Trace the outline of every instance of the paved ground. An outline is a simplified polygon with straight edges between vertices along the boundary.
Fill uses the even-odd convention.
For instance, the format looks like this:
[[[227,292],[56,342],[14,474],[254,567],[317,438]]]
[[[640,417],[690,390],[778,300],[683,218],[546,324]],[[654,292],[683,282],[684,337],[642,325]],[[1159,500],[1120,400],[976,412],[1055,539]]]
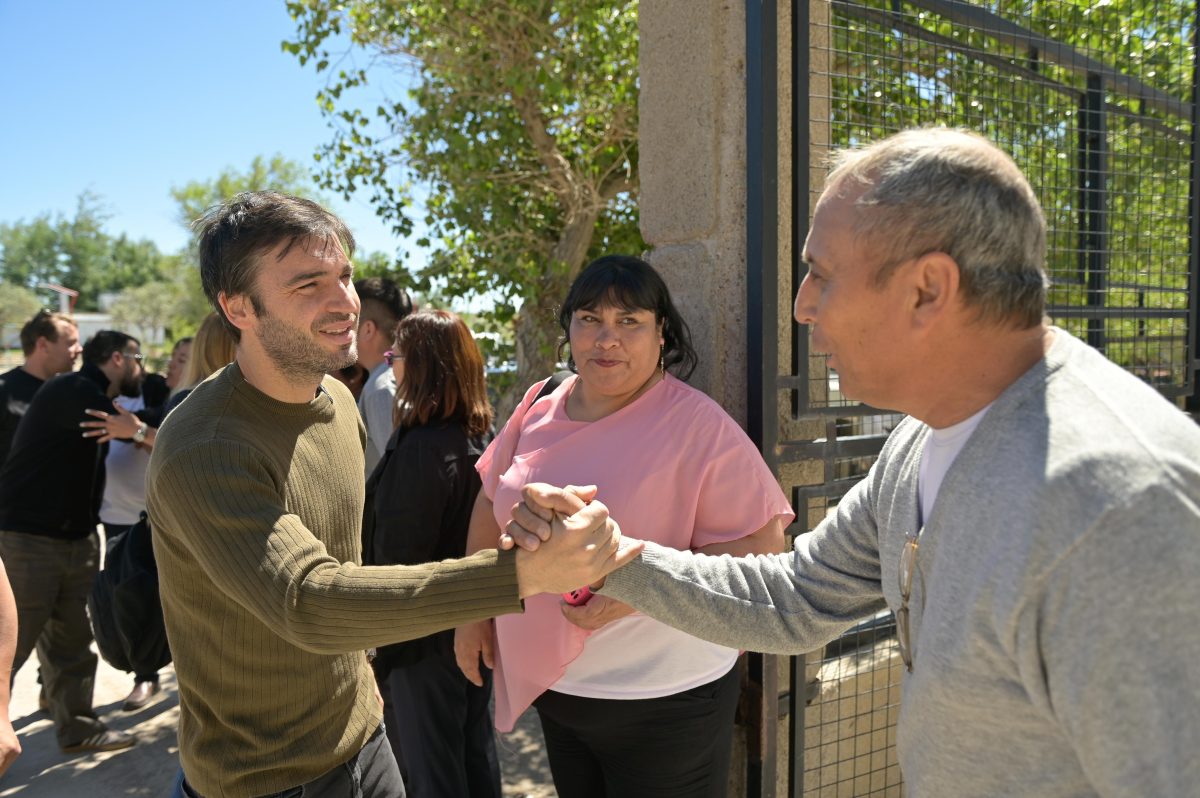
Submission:
[[[13,768],[0,781],[0,797],[41,798],[112,798],[132,796],[168,797],[178,766],[175,729],[178,717],[178,704],[173,671],[169,667],[162,674],[163,692],[153,703],[135,713],[122,712],[120,706],[132,685],[132,676],[117,671],[101,661],[96,683],[95,704],[103,720],[114,728],[136,732],[140,742],[132,748],[121,752],[68,756],[59,752],[49,716],[37,709],[36,656],[17,674],[10,709],[23,751]],[[512,733],[498,737],[505,796],[554,797],[536,714],[528,711]]]

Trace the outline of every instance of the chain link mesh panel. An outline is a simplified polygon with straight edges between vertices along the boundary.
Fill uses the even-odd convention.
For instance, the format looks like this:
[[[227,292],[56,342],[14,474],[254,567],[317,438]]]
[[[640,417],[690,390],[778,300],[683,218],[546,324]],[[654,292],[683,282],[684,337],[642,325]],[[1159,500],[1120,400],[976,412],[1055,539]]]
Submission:
[[[1010,153],[1032,183],[1048,223],[1049,317],[1170,398],[1192,392],[1196,310],[1192,231],[1195,2],[993,0],[989,2],[866,0],[793,1],[790,22],[805,29],[794,40],[805,48],[793,86],[795,141],[808,143],[807,151],[793,151],[796,216],[791,244],[799,250],[824,177],[824,156],[833,149],[864,144],[917,125],[958,126],[979,132]],[[797,702],[788,739],[797,767],[790,794],[810,796],[901,796],[903,789],[893,747],[901,670],[889,615],[864,624],[792,670],[808,678],[807,701]],[[896,418],[842,396],[837,375],[809,345],[807,330],[780,315],[779,362],[792,368],[774,381],[780,414],[775,464],[799,511],[793,534],[812,528],[868,469]],[[797,256],[793,270],[777,274],[779,295],[792,297],[805,273]]]

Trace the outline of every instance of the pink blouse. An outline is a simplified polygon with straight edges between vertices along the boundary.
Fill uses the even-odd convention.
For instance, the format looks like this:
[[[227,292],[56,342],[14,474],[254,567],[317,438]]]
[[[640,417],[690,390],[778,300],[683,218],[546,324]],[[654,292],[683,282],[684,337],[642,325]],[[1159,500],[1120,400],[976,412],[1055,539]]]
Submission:
[[[760,455],[741,428],[711,398],[669,375],[633,402],[599,421],[574,422],[565,415],[566,400],[579,377],[570,377],[552,393],[529,406],[541,385],[532,386],[502,431],[476,465],[501,530],[511,521],[511,507],[520,500],[520,488],[530,482],[598,486],[598,496],[627,535],[683,550],[744,538],[780,515],[789,523],[795,514]],[[535,698],[561,678],[566,667],[581,653],[591,633],[571,624],[560,613],[561,596],[544,594],[527,599],[524,613],[496,618],[496,727],[506,732]],[[618,619],[604,629],[630,619]]]

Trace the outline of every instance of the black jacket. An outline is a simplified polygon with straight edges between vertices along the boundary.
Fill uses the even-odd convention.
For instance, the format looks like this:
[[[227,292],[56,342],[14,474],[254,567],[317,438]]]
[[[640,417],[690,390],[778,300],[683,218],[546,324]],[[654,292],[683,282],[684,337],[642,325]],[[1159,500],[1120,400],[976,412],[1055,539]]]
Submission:
[[[143,512],[138,522],[108,542],[104,568],[99,572],[88,598],[89,612],[98,649],[107,662],[119,669],[141,675],[154,673],[172,661],[165,629],[158,584],[158,576],[147,515]]]
[[[4,464],[14,438],[16,430],[34,396],[44,383],[43,380],[27,372],[20,366],[0,375],[0,468]]]
[[[104,460],[108,446],[97,444],[94,438],[83,438],[79,424],[86,419],[85,408],[113,413],[115,409],[107,395],[109,380],[97,366],[85,363],[80,371],[57,376],[46,382],[35,395],[19,425],[8,457],[0,473],[0,529],[63,539],[82,539],[95,531],[104,487]]]
[[[404,564],[413,565],[464,556],[470,515],[482,483],[474,467],[492,437],[470,438],[457,423],[442,422],[394,431],[383,457],[367,481],[367,502],[364,509],[364,563],[378,565]],[[380,648],[375,663],[378,674],[434,655],[453,660],[453,629],[433,635]]]

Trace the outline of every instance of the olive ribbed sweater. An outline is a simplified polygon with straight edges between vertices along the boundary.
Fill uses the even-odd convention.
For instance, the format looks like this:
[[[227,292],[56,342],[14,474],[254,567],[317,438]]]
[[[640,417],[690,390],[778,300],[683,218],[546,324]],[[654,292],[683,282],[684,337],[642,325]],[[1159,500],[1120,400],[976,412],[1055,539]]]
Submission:
[[[147,476],[147,494],[167,630],[175,661],[180,696],[179,755],[189,783],[208,798],[238,798],[279,791],[308,781],[354,756],[381,722],[365,648],[418,637],[497,614],[521,611],[513,554],[489,551],[461,560],[418,566],[362,567],[360,545],[363,493],[363,432],[353,399],[343,385],[328,377],[316,398],[305,404],[280,403],[247,384],[235,363],[196,388],[160,428]]]

